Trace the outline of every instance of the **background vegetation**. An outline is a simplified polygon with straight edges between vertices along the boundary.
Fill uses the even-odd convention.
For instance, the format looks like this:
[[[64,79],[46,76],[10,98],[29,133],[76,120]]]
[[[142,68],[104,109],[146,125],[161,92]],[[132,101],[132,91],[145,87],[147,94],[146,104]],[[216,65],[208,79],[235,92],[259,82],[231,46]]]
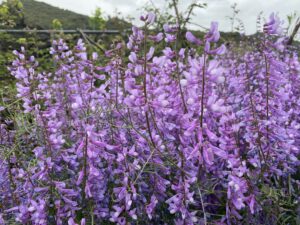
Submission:
[[[32,0],[4,0],[0,6],[0,29],[54,29],[58,30],[63,29],[83,29],[102,30],[104,29],[125,31],[130,29],[132,25],[131,21],[122,17],[122,15],[104,17],[100,8],[96,8],[91,17],[79,14],[71,11],[58,8],[45,3]],[[34,32],[21,34],[12,34],[0,32],[0,76],[2,83],[12,79],[8,74],[7,68],[10,64],[13,58],[12,53],[13,49],[18,49],[22,46],[26,47],[30,54],[39,58],[44,67],[50,68],[53,66],[48,64],[48,52],[53,39],[62,37],[72,45],[72,41],[82,38],[88,38],[87,43],[93,51],[102,51],[111,47],[108,45],[116,40],[124,39],[126,41],[128,35],[125,33],[115,36],[101,35],[94,35],[87,37],[81,34],[67,35],[62,32],[58,34],[38,34]],[[174,3],[178,1],[171,1],[168,10],[163,12],[152,5],[148,5],[142,10],[154,12],[158,18],[153,28],[156,31],[162,30],[163,24],[167,21],[175,23],[176,17],[180,18],[182,25],[181,32],[183,36],[186,29],[186,25],[191,23],[190,19],[193,15],[194,8],[204,8],[208,5],[196,3],[191,4],[186,12],[180,13],[174,17]],[[241,36],[240,32],[243,33],[243,23],[238,18],[239,11],[236,4],[232,6],[232,15],[228,17],[232,25],[232,32],[221,32],[222,42],[226,42],[228,47],[234,44],[236,49],[243,50],[249,41],[251,43],[260,35]],[[291,14],[288,18],[290,25],[297,15]],[[201,36],[205,33],[198,30],[194,32],[197,36]],[[194,24],[202,30],[206,30],[200,24]],[[258,26],[260,22],[260,18],[258,18]]]

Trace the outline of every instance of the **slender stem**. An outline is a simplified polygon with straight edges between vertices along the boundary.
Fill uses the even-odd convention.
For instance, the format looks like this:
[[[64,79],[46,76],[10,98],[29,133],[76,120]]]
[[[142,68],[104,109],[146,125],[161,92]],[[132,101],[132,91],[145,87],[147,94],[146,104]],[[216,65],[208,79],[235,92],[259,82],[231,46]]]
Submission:
[[[11,193],[13,202],[14,203],[18,205],[19,204],[19,200],[15,194],[16,189],[16,185],[13,179],[12,168],[11,164],[12,164],[10,160],[10,156],[8,159],[8,171],[10,184],[11,190],[10,189]]]
[[[118,113],[122,116],[123,120],[129,125],[128,129],[132,129],[140,136],[151,146],[161,155],[165,157],[165,155],[160,151],[158,147],[154,146],[152,142],[143,134],[136,128],[134,126],[131,119],[130,112],[129,115],[129,121],[117,108]],[[180,168],[177,164],[179,163],[171,161],[168,157],[164,158],[172,165],[177,169],[185,173],[185,176],[189,176],[187,177],[191,178],[191,175],[182,170],[181,167]],[[161,144],[165,144],[167,143],[163,143]]]
[[[85,193],[85,189],[87,181],[87,154],[88,138],[86,133],[85,142],[85,146],[83,154],[83,180],[81,194],[82,199],[82,203],[85,203],[86,196]]]
[[[200,127],[203,128],[203,124],[204,108],[204,102],[205,86],[205,81],[206,65],[206,54],[204,51],[203,58],[202,77],[202,88],[201,93],[202,91],[201,96],[201,106],[200,123]]]
[[[181,21],[179,20],[181,20],[178,8],[177,1],[175,0],[173,0],[173,5],[175,12],[178,22],[179,26],[181,23]]]
[[[205,225],[207,225],[207,218],[204,203],[201,190],[198,184],[197,183],[197,187],[199,194],[202,207],[203,214],[204,224]]]
[[[181,169],[182,167],[181,175],[182,180],[183,184],[183,199],[184,207],[187,208],[186,199],[187,201],[186,194],[186,190],[185,179],[185,175],[182,171],[184,171],[185,164],[185,160],[184,156],[182,152],[179,152],[181,160]],[[184,224],[186,224],[186,221],[184,217]]]
[[[178,53],[178,42],[180,37],[181,31],[181,21],[178,9],[176,0],[173,0],[173,5],[177,19],[178,25],[178,29],[176,35],[175,49],[176,53],[176,69],[177,81],[179,86],[180,94],[182,102],[184,109],[184,113],[187,113],[188,111],[185,101],[184,95],[180,82],[179,65],[178,60],[179,62]]]
[[[115,98],[116,103],[116,107],[118,107],[118,96],[119,88],[118,90],[119,86],[118,84],[119,80],[119,64],[117,60],[117,71],[116,82],[115,86],[116,84],[116,100]]]
[[[202,81],[201,98],[201,109],[200,120],[200,124],[201,132],[203,132],[203,125],[204,107],[204,100],[205,86],[205,82],[206,64],[206,54],[204,51],[203,55],[203,59],[202,76]],[[201,200],[202,208],[204,216],[204,221],[205,225],[207,224],[206,216],[203,199],[202,196],[200,189],[199,184],[197,183],[199,194]],[[198,173],[198,175],[197,176],[200,182],[201,171],[201,168],[199,164]],[[203,152],[203,145],[201,145],[200,150],[200,154],[204,153]],[[198,140],[198,137],[197,138]],[[204,165],[205,167],[205,164]]]
[[[147,107],[147,105],[149,110],[148,102],[147,89],[147,44],[146,46],[147,42],[147,25],[145,25],[144,28],[144,69],[144,74],[143,87],[145,102],[145,107]],[[155,143],[152,136],[152,132],[151,131],[149,118],[148,111],[145,112],[146,116],[146,120],[147,128],[150,138],[150,139],[152,143],[154,147],[155,145]]]
[[[266,112],[267,122],[269,122],[269,77],[270,75],[269,70],[269,66],[267,58],[268,57],[264,54],[265,63],[266,77]],[[269,147],[269,125],[268,123],[266,128],[267,134],[267,146]],[[267,158],[268,159],[270,151],[270,147],[269,149],[268,147]]]

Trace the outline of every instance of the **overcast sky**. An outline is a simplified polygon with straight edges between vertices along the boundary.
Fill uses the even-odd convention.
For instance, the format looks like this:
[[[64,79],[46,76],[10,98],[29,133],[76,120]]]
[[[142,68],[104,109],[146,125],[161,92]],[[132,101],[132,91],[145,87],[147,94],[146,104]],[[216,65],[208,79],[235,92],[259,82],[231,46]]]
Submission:
[[[281,18],[285,19],[287,15],[296,11],[300,16],[300,0],[202,0],[198,2],[206,2],[208,5],[206,9],[195,9],[196,14],[193,18],[193,22],[209,27],[210,21],[218,21],[220,25],[220,30],[227,31],[231,30],[230,20],[226,17],[232,15],[232,10],[230,7],[233,3],[237,3],[237,8],[240,9],[239,17],[245,25],[247,34],[254,33],[256,30],[256,19],[258,14],[262,11],[264,16],[267,17],[272,12],[278,12]],[[105,15],[113,15],[117,11],[121,12],[124,16],[129,15],[133,17],[138,18],[141,13],[140,9],[151,2],[148,0],[38,0],[62,8],[71,10],[86,15],[91,15],[96,7],[100,7]],[[152,0],[155,6],[163,9],[166,5],[166,0]],[[185,10],[186,8],[193,0],[179,0],[181,10]]]

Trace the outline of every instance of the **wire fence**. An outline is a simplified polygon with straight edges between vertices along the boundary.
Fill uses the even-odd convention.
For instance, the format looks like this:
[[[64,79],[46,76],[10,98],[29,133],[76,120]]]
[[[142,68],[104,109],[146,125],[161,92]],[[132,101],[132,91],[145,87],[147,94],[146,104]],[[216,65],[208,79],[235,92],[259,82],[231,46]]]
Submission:
[[[57,33],[74,34],[78,33],[93,34],[103,34],[112,35],[125,34],[127,30],[122,31],[118,30],[88,30],[80,29],[62,30],[55,30],[51,29],[49,30],[43,29],[45,30],[31,29],[0,29],[0,33],[19,34],[33,33],[42,34],[50,34]]]

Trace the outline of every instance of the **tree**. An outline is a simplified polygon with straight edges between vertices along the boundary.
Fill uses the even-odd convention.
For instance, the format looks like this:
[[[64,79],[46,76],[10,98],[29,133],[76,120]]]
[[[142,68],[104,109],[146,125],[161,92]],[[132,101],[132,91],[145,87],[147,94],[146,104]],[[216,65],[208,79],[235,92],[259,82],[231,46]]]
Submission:
[[[95,11],[91,17],[90,16],[89,23],[90,27],[94,29],[95,30],[99,30],[97,29],[101,30],[105,29],[106,25],[106,21],[103,17],[101,9],[98,6]]]
[[[24,25],[23,5],[20,0],[5,0],[0,6],[0,28],[6,28],[19,27]]]

